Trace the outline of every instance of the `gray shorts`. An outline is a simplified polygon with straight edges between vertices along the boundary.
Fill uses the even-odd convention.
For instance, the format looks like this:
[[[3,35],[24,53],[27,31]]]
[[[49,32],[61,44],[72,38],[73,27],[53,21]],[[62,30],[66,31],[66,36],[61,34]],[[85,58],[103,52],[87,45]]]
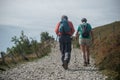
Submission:
[[[90,46],[91,44],[91,39],[79,39],[79,44],[81,45],[85,45]]]

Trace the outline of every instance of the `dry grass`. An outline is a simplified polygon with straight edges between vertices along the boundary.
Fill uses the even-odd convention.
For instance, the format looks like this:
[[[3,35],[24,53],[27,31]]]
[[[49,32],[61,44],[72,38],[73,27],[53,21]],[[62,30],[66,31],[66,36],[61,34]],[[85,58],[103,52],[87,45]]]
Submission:
[[[10,56],[6,55],[5,58],[5,63],[7,64],[3,64],[1,57],[0,60],[0,70],[4,69],[2,70],[4,70],[8,68],[12,68],[17,64],[25,63],[26,61],[21,57],[22,56],[18,54],[14,54],[14,57],[15,63]],[[51,52],[51,50],[50,46],[46,46],[48,47],[42,48],[44,50],[39,49],[41,50],[38,51],[39,57],[40,58],[46,55],[50,52]],[[29,61],[37,60],[38,58],[35,53],[30,53],[32,54],[28,54],[24,55],[29,59]],[[27,62],[28,62],[28,61],[27,60]]]
[[[120,78],[120,67],[119,69],[120,65],[120,20],[119,22],[115,22],[110,24],[95,28],[94,31],[94,43],[91,48],[90,51],[91,49],[90,53],[91,52],[95,58],[96,64],[101,70],[106,70],[103,72],[106,72],[104,73],[111,77],[111,75],[113,75],[112,78],[116,80],[119,80]]]

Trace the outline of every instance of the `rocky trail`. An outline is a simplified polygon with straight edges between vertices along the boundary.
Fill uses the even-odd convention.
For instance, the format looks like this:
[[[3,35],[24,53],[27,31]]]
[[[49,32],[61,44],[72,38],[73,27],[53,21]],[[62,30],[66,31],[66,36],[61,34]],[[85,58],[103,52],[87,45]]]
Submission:
[[[95,66],[94,64],[94,60],[92,58],[90,62],[90,65],[86,66],[88,67],[83,66],[83,61],[82,54],[81,54],[79,49],[77,49],[73,48],[72,50],[71,57],[71,61],[69,65],[69,69],[68,70],[64,70],[62,66],[60,65],[62,65],[61,60],[61,55],[59,50],[59,46],[57,44],[55,48],[52,48],[52,52],[49,55],[37,60],[33,61],[34,62],[29,62],[19,65],[18,64],[15,68],[7,70],[8,71],[0,72],[0,80],[105,80],[105,78],[108,78],[102,74],[98,70]]]

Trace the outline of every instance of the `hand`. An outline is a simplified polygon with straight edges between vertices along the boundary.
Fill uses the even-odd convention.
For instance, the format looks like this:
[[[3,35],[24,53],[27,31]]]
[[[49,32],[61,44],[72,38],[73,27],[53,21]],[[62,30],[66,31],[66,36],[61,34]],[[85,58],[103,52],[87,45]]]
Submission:
[[[79,36],[75,36],[76,41],[77,40]]]

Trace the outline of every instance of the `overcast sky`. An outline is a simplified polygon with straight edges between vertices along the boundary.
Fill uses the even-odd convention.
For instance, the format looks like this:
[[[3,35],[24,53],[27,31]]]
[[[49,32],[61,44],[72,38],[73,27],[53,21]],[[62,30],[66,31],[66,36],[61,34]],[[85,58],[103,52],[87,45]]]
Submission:
[[[61,16],[64,14],[68,16],[69,18],[69,20],[71,20],[75,26],[75,27],[79,24],[82,17],[86,17],[88,20],[93,26],[94,27],[101,25],[103,25],[106,23],[112,22],[115,21],[120,20],[120,4],[119,6],[120,0],[0,0],[0,24],[7,25],[11,25],[23,27],[32,28],[42,28],[40,29],[44,28],[49,29],[47,28],[53,29],[58,21],[59,21]]]
[[[85,17],[86,18],[87,18],[89,23],[94,27],[100,26],[106,24],[116,21],[120,21],[120,0],[0,0],[0,25],[6,25],[12,28],[11,26],[27,29],[26,33],[31,36],[39,38],[38,37],[41,31],[48,31],[50,34],[55,35],[54,30],[55,27],[57,23],[60,19],[62,15],[67,15],[70,21],[72,21],[75,28],[76,30],[77,28],[77,27],[81,22],[81,18]],[[0,43],[3,43],[4,40],[8,38],[3,38],[7,35],[6,32],[1,32],[2,29],[1,28],[0,33],[1,31],[0,37],[2,36],[3,39],[1,40],[0,38]],[[5,33],[6,35],[4,35]],[[9,37],[11,37],[10,35]],[[10,39],[9,40],[10,42]]]

